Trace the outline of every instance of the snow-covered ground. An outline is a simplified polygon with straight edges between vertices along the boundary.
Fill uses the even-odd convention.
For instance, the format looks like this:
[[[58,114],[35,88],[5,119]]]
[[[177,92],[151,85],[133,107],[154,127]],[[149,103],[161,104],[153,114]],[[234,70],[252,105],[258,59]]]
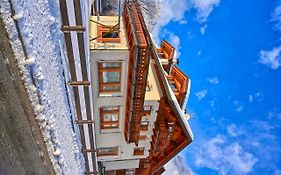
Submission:
[[[14,51],[19,68],[22,74],[22,78],[28,90],[30,99],[35,110],[36,116],[42,132],[48,152],[54,167],[56,174],[68,174],[75,175],[84,173],[84,161],[80,145],[79,137],[76,126],[73,125],[73,114],[70,108],[72,102],[70,101],[67,93],[66,82],[64,75],[69,74],[64,71],[65,67],[65,62],[66,55],[64,49],[64,42],[63,35],[60,31],[61,23],[59,5],[57,0],[40,0],[36,1],[30,0],[11,0],[12,6],[10,5],[8,0],[0,0],[0,14],[3,19],[10,37],[12,47]],[[16,25],[18,25],[20,34],[19,36]]]

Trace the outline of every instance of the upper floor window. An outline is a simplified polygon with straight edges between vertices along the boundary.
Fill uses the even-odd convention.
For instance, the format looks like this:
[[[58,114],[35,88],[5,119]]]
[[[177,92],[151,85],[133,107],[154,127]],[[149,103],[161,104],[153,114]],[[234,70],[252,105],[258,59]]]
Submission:
[[[97,154],[99,155],[97,156],[113,156],[118,155],[118,147],[105,147],[101,148],[98,148]]]
[[[101,129],[108,129],[119,128],[119,121],[120,107],[118,106],[104,106],[100,108],[100,115],[101,125]]]
[[[98,28],[98,36],[99,36],[97,40],[99,42],[114,42],[116,43],[121,42],[120,36],[120,32],[116,31],[116,29],[114,29],[114,26],[105,26],[99,25]]]
[[[101,62],[103,63],[98,63],[99,75],[99,92],[120,92],[121,81],[121,77],[122,63],[120,62]]]

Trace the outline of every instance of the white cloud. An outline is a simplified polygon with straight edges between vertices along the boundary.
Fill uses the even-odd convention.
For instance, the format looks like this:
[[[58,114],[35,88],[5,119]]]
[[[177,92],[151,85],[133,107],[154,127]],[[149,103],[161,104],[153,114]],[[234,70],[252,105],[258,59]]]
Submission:
[[[281,52],[281,45],[275,47],[270,50],[261,50],[259,53],[260,58],[259,59],[259,63],[269,66],[270,68],[274,70],[278,69],[281,65],[281,60],[280,56]],[[275,9],[272,14],[272,18],[271,21],[275,22],[275,29],[281,32],[281,3],[279,3],[279,4]]]
[[[191,175],[193,174],[184,162],[183,157],[182,157],[179,155],[178,155],[171,160],[164,166],[165,170],[166,171],[162,174],[165,175],[180,175],[184,174],[185,175]]]
[[[242,135],[243,133],[240,127],[239,129],[235,124],[231,124],[227,126],[227,132],[230,136],[235,137]]]
[[[241,112],[244,108],[244,106],[239,103],[241,102],[235,101],[234,100],[234,104],[236,108],[236,110],[235,108],[236,112]]]
[[[248,96],[248,100],[250,104],[251,103],[255,101],[258,101],[259,102],[263,100],[263,94],[261,92],[257,92],[253,94],[249,94]]]
[[[268,123],[267,121],[254,120],[250,122],[252,123],[251,124],[255,126],[257,128],[263,131],[269,132],[270,131],[280,127],[279,125],[273,124]],[[268,137],[271,138],[276,136],[271,135],[273,136]]]
[[[273,110],[268,112],[267,115],[267,119],[274,119],[281,120],[281,112],[276,109]]]
[[[199,91],[194,94],[197,96],[197,97],[199,101],[203,99],[203,97],[204,99],[207,94],[207,90],[205,89],[206,90]]]
[[[156,24],[152,32],[155,39],[158,44],[160,40],[160,30],[169,23],[173,21],[176,22],[182,23],[183,24],[188,22],[184,19],[184,15],[186,11],[190,9],[190,5],[188,1],[186,0],[162,0],[160,6],[160,15]]]
[[[209,78],[208,81],[213,84],[218,84],[219,82],[219,81],[218,77],[212,77],[214,78]]]
[[[200,28],[200,31],[202,35],[204,35],[206,30],[208,26],[206,23],[205,25]]]
[[[209,102],[210,105],[213,109],[215,106],[215,99],[214,99],[210,101]]]
[[[197,11],[197,17],[200,22],[206,22],[208,17],[212,11],[213,11],[214,7],[218,6],[220,2],[220,0],[190,0],[193,6]]]
[[[218,171],[220,175],[235,174],[239,175],[240,174],[244,174],[248,173],[252,171],[255,164],[258,160],[254,155],[248,152],[237,142],[229,143],[226,138],[220,135],[217,135],[204,143],[200,151],[195,155],[196,157],[195,164],[200,167],[206,167]]]
[[[175,57],[179,57],[180,55],[180,38],[176,35],[173,33],[167,31],[168,35],[167,41],[176,49],[175,56]]]
[[[280,56],[281,50],[281,46],[277,47],[276,47],[269,51],[261,50],[259,54],[260,56],[259,63],[269,66],[270,68],[276,70],[274,69],[278,69],[281,65],[281,60]]]
[[[250,95],[248,96],[249,102],[250,103],[254,102],[253,101],[253,95]]]
[[[280,5],[276,7],[272,15],[272,20],[270,20],[276,22],[275,27],[277,30],[281,31],[281,5]]]
[[[154,28],[152,33],[155,38],[156,42],[159,43],[161,35],[161,29],[171,22],[177,22],[180,24],[186,24],[187,20],[185,18],[185,13],[189,10],[193,8],[197,11],[197,18],[202,24],[202,22],[206,22],[208,17],[213,10],[215,6],[219,6],[220,0],[161,0],[160,3],[160,15]],[[204,27],[204,33],[206,28],[204,24]]]

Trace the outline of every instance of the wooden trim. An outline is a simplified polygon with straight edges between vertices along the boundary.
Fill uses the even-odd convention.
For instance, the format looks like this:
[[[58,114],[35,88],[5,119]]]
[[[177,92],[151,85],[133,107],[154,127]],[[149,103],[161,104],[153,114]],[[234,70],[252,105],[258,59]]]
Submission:
[[[134,156],[144,155],[144,147],[137,147],[139,148],[134,148]]]
[[[95,149],[82,149],[82,152],[87,153],[97,152],[97,150]]]
[[[92,120],[75,120],[75,123],[79,125],[88,124],[92,124],[95,122]]]
[[[61,27],[61,31],[66,32],[74,31],[79,32],[84,32],[86,30],[85,27],[81,26],[72,26],[64,25]]]
[[[100,83],[99,85],[102,87],[115,86],[121,87],[120,86],[122,85],[119,83]]]
[[[89,86],[90,84],[90,82],[88,81],[72,81],[68,83],[68,85],[73,86],[81,86],[79,85],[84,86]]]
[[[147,136],[145,135],[140,135],[139,138],[139,140],[143,141],[146,140]]]
[[[141,131],[148,131],[148,125],[141,125]]]
[[[106,43],[108,42],[119,43],[121,42],[120,31],[116,31],[116,26],[106,26],[98,25],[97,29],[97,33],[98,39],[97,37],[97,42]],[[108,33],[112,33],[113,32],[118,33],[118,37],[116,38],[103,38],[104,34],[103,34],[104,32]]]
[[[118,155],[118,151],[119,147],[105,147],[101,148],[98,148],[97,153],[98,156],[113,156]],[[104,149],[113,149],[113,151],[111,152],[99,152]]]

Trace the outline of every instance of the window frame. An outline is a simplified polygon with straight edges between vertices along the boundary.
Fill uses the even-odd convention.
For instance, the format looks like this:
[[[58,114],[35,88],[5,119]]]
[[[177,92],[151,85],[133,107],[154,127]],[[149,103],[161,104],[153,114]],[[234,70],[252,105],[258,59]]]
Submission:
[[[134,150],[134,156],[139,156],[144,155],[144,153],[145,147],[135,147]]]
[[[116,38],[103,38],[103,34],[104,32],[109,33],[110,33],[110,28],[115,27],[113,26],[108,26],[98,25],[97,31],[98,39],[97,37],[97,42],[106,43],[119,43],[121,42],[120,31],[119,32],[113,31],[113,32],[118,34],[118,37]]]
[[[103,130],[113,129],[117,129],[121,126],[119,125],[120,119],[120,106],[101,106],[100,109],[100,128]],[[105,120],[104,115],[107,114],[117,114],[117,121],[105,121],[104,118]],[[117,109],[115,110],[104,110],[105,107],[109,107],[107,108],[113,107],[117,107]],[[108,126],[105,125],[112,125],[108,127]],[[113,125],[117,125],[116,126],[112,126]]]
[[[97,156],[117,156],[118,155],[119,147],[117,146],[113,147],[106,147],[98,148],[97,151]],[[107,151],[100,152],[100,150],[106,150],[107,149],[113,149],[113,151],[111,151],[105,152]]]
[[[118,61],[114,61],[110,62],[98,62],[98,71],[99,87],[99,91],[100,93],[105,92],[121,92],[121,88],[122,72],[122,62]],[[104,72],[118,72],[119,74],[119,78],[118,82],[104,82],[103,75]],[[117,67],[102,67],[104,66],[102,65],[108,63],[117,63],[121,66]],[[107,89],[109,90],[104,89],[104,87],[117,87],[117,89]]]
[[[152,107],[153,106],[145,105],[143,109],[143,116],[150,116],[151,115]],[[150,109],[145,109],[148,108]]]
[[[141,121],[141,131],[148,131],[149,123],[149,121]]]

